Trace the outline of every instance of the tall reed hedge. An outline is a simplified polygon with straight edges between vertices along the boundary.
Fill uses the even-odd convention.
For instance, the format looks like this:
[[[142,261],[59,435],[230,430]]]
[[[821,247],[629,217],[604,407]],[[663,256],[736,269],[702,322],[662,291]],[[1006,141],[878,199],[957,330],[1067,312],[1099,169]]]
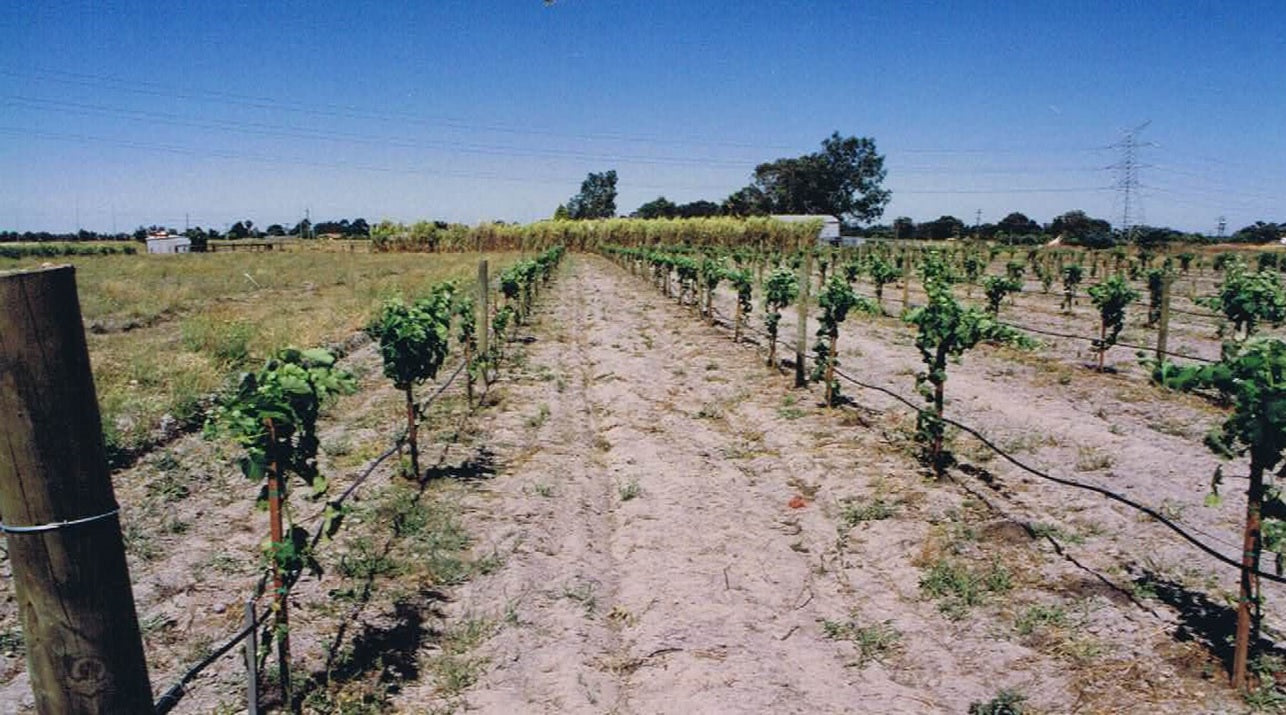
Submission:
[[[787,223],[768,217],[712,217],[683,219],[639,219],[619,218],[587,221],[547,220],[524,225],[482,224],[471,227],[460,224],[440,224],[421,222],[409,226],[383,221],[372,230],[373,249],[377,251],[486,251],[523,250],[538,251],[561,245],[570,250],[595,250],[607,244],[630,247],[663,245],[670,246],[680,245],[772,249],[792,249],[813,243],[821,227],[821,222]]]

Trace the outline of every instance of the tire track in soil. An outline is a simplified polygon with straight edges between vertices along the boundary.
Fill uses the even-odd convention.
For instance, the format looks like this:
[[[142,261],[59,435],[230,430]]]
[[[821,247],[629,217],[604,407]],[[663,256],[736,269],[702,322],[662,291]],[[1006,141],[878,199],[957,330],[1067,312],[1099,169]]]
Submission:
[[[588,392],[593,365],[587,358],[586,301],[581,283],[555,287],[558,302],[538,306],[535,319],[559,335],[555,341],[543,336],[526,349],[511,345],[509,351],[520,350],[519,364],[558,365],[557,386],[551,385],[547,371],[537,375],[520,372],[515,382],[499,388],[503,399],[492,435],[504,473],[480,491],[474,514],[488,521],[489,527],[469,531],[484,534],[485,550],[504,555],[509,564],[492,578],[481,578],[463,588],[452,611],[465,618],[494,617],[508,621],[490,658],[495,686],[469,695],[470,708],[493,712],[524,712],[536,707],[552,713],[587,703],[610,707],[619,698],[618,678],[595,660],[612,649],[616,636],[597,605],[614,599],[616,567],[609,549],[614,524],[610,484],[598,479],[602,466],[587,436],[597,433],[597,420]]]

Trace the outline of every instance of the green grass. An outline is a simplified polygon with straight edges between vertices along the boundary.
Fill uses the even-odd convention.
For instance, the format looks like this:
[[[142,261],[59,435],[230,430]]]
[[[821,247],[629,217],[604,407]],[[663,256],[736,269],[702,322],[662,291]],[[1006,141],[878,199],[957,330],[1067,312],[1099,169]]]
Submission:
[[[858,649],[858,667],[863,667],[873,661],[883,661],[885,657],[897,651],[901,646],[901,634],[890,621],[864,626],[851,619],[846,621],[833,621],[827,620],[822,622],[823,632],[827,638],[853,642]]]
[[[1067,626],[1068,620],[1066,609],[1059,605],[1035,604],[1024,610],[1015,621],[1015,628],[1020,635],[1029,635],[1041,628],[1062,628]]]
[[[623,502],[632,500],[642,495],[642,488],[636,480],[632,480],[618,485],[618,492],[620,497]]]
[[[990,594],[1003,593],[1012,589],[1012,576],[1007,569],[996,563],[985,569],[972,568],[963,562],[947,558],[942,558],[930,565],[920,580],[920,588],[925,594],[939,602],[939,610],[951,620],[960,620],[966,617],[971,608],[983,604]]]
[[[300,250],[288,252],[249,253],[239,252],[169,256],[130,255],[74,256],[59,260],[74,265],[96,387],[110,461],[118,465],[156,439],[154,432],[165,414],[183,423],[200,420],[207,396],[220,390],[239,369],[251,367],[278,349],[289,345],[312,347],[340,341],[362,329],[383,297],[397,293],[418,296],[440,280],[468,281],[475,274],[480,254],[397,255]],[[39,266],[44,257],[0,259],[0,271]],[[513,253],[486,255],[494,271],[502,269],[518,257]]]
[[[1022,715],[1026,710],[1023,704],[1027,700],[1026,696],[1012,690],[1002,689],[991,701],[971,703],[968,711],[969,715]]]
[[[25,654],[25,643],[22,631],[15,626],[7,629],[0,630],[0,653],[9,654],[16,656],[20,656]]]
[[[880,496],[870,501],[862,502],[852,498],[841,500],[840,505],[841,509],[840,518],[847,528],[852,528],[858,524],[863,522],[889,519],[897,513],[897,504],[889,502]]]

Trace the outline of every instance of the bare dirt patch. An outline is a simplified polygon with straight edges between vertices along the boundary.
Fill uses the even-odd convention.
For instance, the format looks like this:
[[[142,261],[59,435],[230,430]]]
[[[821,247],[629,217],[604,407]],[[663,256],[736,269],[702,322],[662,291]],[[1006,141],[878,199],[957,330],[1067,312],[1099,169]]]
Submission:
[[[399,703],[407,711],[424,705],[501,712],[961,712],[1006,690],[1018,693],[1038,712],[1238,711],[1210,653],[1177,637],[1186,612],[1131,580],[1142,565],[1199,563],[1167,536],[1095,500],[1054,491],[998,469],[995,489],[964,478],[957,484],[925,479],[904,440],[910,418],[891,405],[860,397],[858,412],[817,410],[820,397],[763,368],[758,355],[602,259],[577,255],[543,310],[524,372],[504,388],[504,400],[484,429],[506,469],[463,500],[480,547],[504,552],[504,567],[461,586],[448,618],[489,617],[505,624],[475,649],[488,665],[472,684],[447,695],[430,687],[408,688]],[[1032,455],[1061,462],[1120,422],[1123,429],[1145,429],[1146,409],[1109,421],[1031,383],[1036,371],[997,356],[969,359],[972,375],[951,380],[949,412],[967,405]],[[842,348],[847,365],[909,387],[916,358],[902,327],[877,321],[856,331],[848,324]],[[1132,444],[1125,437],[1107,453],[1125,471],[1161,458],[1169,445]],[[1167,488],[1201,499],[1200,476]],[[1128,388],[1095,375],[1094,396]],[[1178,481],[1165,467],[1155,479]]]

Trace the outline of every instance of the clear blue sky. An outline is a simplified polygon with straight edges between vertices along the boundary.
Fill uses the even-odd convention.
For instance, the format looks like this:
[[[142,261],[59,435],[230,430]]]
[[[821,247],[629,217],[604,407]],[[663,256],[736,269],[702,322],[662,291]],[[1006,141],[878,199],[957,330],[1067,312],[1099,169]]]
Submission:
[[[1142,204],[1145,222],[1211,232],[1222,214],[1232,230],[1256,219],[1286,221],[1286,4],[1265,2],[818,2],[561,0],[550,8],[535,0],[449,0],[417,2],[63,2],[4,2],[0,20],[0,229],[130,229],[142,223],[225,225],[239,219],[293,224],[308,207],[315,218],[529,220],[546,216],[576,191],[587,172],[615,168],[620,174],[618,208],[623,214],[662,193],[674,201],[719,200],[746,183],[756,162],[813,151],[830,132],[873,137],[885,157],[892,200],[883,221],[904,214],[923,221],[944,214],[994,221],[1015,209],[1043,222],[1074,207],[1117,222],[1121,209],[1112,170],[1123,130],[1152,120],[1140,137]]]

